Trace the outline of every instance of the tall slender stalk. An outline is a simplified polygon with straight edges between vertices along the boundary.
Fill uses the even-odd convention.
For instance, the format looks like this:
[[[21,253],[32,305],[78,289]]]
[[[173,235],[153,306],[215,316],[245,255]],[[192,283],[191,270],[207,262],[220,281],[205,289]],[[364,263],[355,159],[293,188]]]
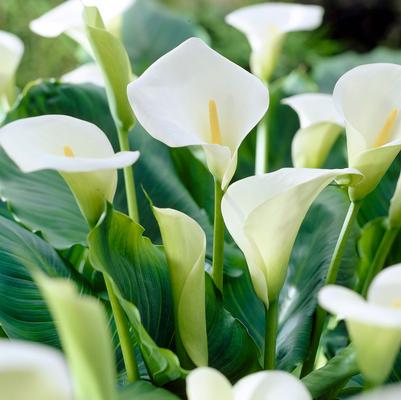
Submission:
[[[255,174],[263,174],[268,172],[269,166],[269,131],[268,126],[267,117],[264,117],[262,121],[259,124],[257,128],[256,148],[255,161]]]
[[[264,365],[264,369],[270,370],[275,368],[276,352],[276,346],[278,323],[278,304],[279,306],[278,300],[276,301],[270,302],[269,306],[266,310],[266,314],[265,321],[266,325],[265,336],[265,344]]]
[[[221,203],[224,192],[221,188],[220,182],[216,178],[214,186],[215,190],[214,209],[214,231],[213,252],[212,273],[212,277],[214,282],[217,287],[221,291],[223,290],[224,248],[224,223],[222,215],[221,207]]]
[[[336,281],[340,265],[346,246],[347,242],[361,205],[361,202],[351,202],[333,253],[331,261],[328,269],[328,273],[325,281],[325,285],[334,284]],[[321,307],[318,306],[314,316],[311,338],[307,354],[301,373],[301,377],[305,376],[313,370],[317,353],[327,314]]]

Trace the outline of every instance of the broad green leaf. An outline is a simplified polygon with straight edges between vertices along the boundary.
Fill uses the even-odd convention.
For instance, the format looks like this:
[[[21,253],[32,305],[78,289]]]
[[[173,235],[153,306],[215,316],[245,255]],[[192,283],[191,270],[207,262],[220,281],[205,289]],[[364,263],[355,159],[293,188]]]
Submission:
[[[177,352],[182,348],[196,366],[207,366],[208,361],[205,304],[205,285],[204,270],[206,246],[206,237],[201,227],[193,219],[182,213],[172,209],[164,209],[153,207],[154,213],[159,224],[168,263],[173,296],[175,319]]]
[[[345,385],[352,376],[356,375],[359,371],[357,366],[355,352],[350,345],[342,350],[323,367],[314,371],[308,375],[302,380],[311,393],[314,398],[323,400],[336,393]]]
[[[51,312],[56,322],[57,329],[73,376],[77,400],[115,400],[117,395],[116,390],[116,380],[115,361],[113,351],[112,342],[105,311],[98,299],[87,296],[81,296],[74,284],[70,281],[65,279],[52,279],[38,273],[34,276],[49,306]]]
[[[107,31],[105,27],[97,7],[85,7],[84,16],[88,38],[97,63],[101,69],[106,83],[106,89],[109,101],[110,109],[116,124],[127,131],[134,125],[135,121],[131,107],[129,103],[126,90],[127,86],[133,78],[129,59],[124,47],[120,40]]]
[[[197,36],[207,40],[207,34],[201,27],[196,25],[183,16],[182,17],[171,11],[158,0],[136,0],[135,4],[126,12],[123,22],[123,35],[124,43],[136,73],[140,74],[155,61],[190,37]]]
[[[121,400],[178,400],[179,398],[175,395],[163,389],[155,387],[148,382],[144,381],[139,381],[125,387],[120,391],[118,399]]]

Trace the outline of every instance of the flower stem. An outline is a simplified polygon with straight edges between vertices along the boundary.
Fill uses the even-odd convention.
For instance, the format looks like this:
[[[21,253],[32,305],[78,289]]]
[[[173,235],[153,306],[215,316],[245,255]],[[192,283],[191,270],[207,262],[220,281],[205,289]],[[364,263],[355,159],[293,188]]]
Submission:
[[[124,177],[126,194],[128,209],[128,213],[131,219],[138,223],[140,222],[137,204],[133,166],[129,166],[124,169]],[[128,136],[128,131],[118,127],[118,137],[121,151],[130,151]]]
[[[220,182],[215,178],[215,192],[214,215],[214,231],[213,252],[212,273],[212,277],[215,284],[217,288],[221,291],[223,290],[224,258],[224,223],[221,210],[221,203],[224,192],[221,188]]]
[[[266,116],[259,124],[257,128],[256,148],[255,163],[255,174],[263,174],[267,172],[269,168],[268,163],[269,165],[269,134],[267,118]]]
[[[352,229],[361,205],[361,202],[351,202],[335,247],[329,267],[327,276],[325,281],[325,285],[334,284],[336,281],[342,257],[344,253],[348,239]],[[317,306],[312,327],[311,339],[305,361],[301,373],[302,378],[313,370],[317,353],[327,314],[321,307]]]
[[[134,347],[132,343],[130,338],[128,322],[125,315],[123,310],[114,292],[110,279],[104,274],[104,278],[108,294],[111,305],[114,318],[116,325],[123,357],[128,379],[129,382],[136,382],[139,378],[139,374],[138,369],[135,358]]]
[[[266,325],[265,338],[265,344],[264,367],[265,370],[271,370],[275,368],[276,352],[276,344],[278,324],[278,300],[269,303],[269,307],[266,310],[266,314],[265,321]]]
[[[372,281],[377,274],[381,271],[384,266],[385,262],[400,229],[399,227],[388,227],[383,237],[377,250],[364,282],[363,287],[361,291],[362,296],[366,297],[369,287]]]

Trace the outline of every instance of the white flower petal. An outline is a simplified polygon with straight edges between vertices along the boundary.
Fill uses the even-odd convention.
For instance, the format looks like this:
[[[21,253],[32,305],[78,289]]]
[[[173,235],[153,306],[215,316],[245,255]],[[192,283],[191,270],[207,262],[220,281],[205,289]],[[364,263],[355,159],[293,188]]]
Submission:
[[[64,82],[76,84],[91,83],[103,87],[105,86],[104,78],[102,73],[100,69],[96,63],[89,63],[82,65],[75,69],[63,75],[60,79]]]
[[[369,288],[367,298],[369,303],[371,303],[387,307],[391,307],[401,309],[401,263],[393,266],[388,267],[379,273],[373,280]]]
[[[69,373],[66,363],[61,352],[47,346],[14,340],[5,340],[0,340],[0,385],[2,398],[7,399],[30,400],[72,400],[73,396]]]
[[[244,138],[258,122],[266,111],[268,106],[268,92],[260,80],[214,51],[199,39],[191,38],[155,62],[143,75],[128,86],[128,95],[136,116],[145,129],[155,138],[172,147],[195,145],[208,145],[208,163],[211,169],[219,173],[218,179],[223,180],[223,172],[232,167],[231,162]],[[209,114],[209,101],[215,101],[221,133],[221,144],[212,144]],[[220,158],[222,153],[227,154],[222,162]]]
[[[234,400],[234,396],[232,386],[225,376],[215,369],[205,367],[194,369],[189,375],[186,380],[187,386],[187,392],[188,400]]]
[[[372,391],[364,392],[363,394],[350,398],[350,400],[393,400],[401,398],[401,384],[390,384],[392,385],[385,386],[381,388]]]
[[[281,371],[264,371],[262,372],[254,373],[239,380],[234,386],[234,392],[235,400],[295,400],[312,400],[312,398],[305,386],[301,381],[289,373]]]

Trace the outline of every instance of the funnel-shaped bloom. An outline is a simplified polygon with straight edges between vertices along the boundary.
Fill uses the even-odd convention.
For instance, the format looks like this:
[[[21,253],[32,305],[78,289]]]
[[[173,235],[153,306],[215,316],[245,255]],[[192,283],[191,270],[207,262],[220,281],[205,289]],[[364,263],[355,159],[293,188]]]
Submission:
[[[135,0],[68,0],[54,8],[35,20],[31,21],[30,26],[31,30],[37,34],[44,37],[56,37],[65,33],[77,42],[83,47],[90,52],[88,42],[86,38],[83,16],[84,5],[98,7],[104,21],[109,29],[119,30],[119,26],[118,18],[133,4]]]
[[[401,96],[401,66],[393,64],[369,64],[354,68],[341,77],[334,90],[334,101],[338,111],[345,121],[347,140],[349,166],[358,169],[364,174],[365,178],[360,185],[350,189],[350,196],[353,201],[361,200],[375,188],[401,149],[401,126],[400,122]]]
[[[224,188],[228,185],[236,169],[238,148],[246,136],[262,117],[266,111],[269,103],[268,91],[259,79],[215,52],[199,39],[191,38],[155,62],[143,75],[128,86],[128,96],[137,119],[152,136],[171,147],[198,145],[202,146],[205,152],[209,169]]]
[[[331,149],[337,139],[343,128],[343,123],[334,106],[332,95],[314,93],[306,94],[296,95],[285,99],[281,102],[290,106],[297,112],[300,122],[300,128],[295,135],[292,144],[292,159],[294,167],[305,168],[320,168],[324,164]]]
[[[0,103],[3,97],[8,103],[12,102],[14,95],[14,86],[15,74],[24,52],[24,46],[22,41],[16,36],[10,33],[4,31],[0,31],[0,53],[1,57],[0,68]]]
[[[280,371],[258,372],[241,379],[232,387],[227,378],[218,371],[211,368],[203,368],[199,368],[190,373],[187,379],[187,392],[188,400],[256,400],[260,399],[267,400],[312,400],[312,397],[302,382],[289,373]]]
[[[9,156],[24,173],[48,169],[59,171],[70,187],[76,198],[83,213],[91,225],[97,222],[103,210],[105,201],[112,201],[115,193],[117,182],[117,169],[132,165],[139,157],[139,152],[125,152],[115,153],[106,135],[94,125],[88,122],[63,115],[48,115],[18,120],[6,125],[0,129],[0,144]]]
[[[224,220],[228,230],[235,241],[245,255],[256,292],[262,301],[268,306],[269,301],[276,300],[283,285],[287,272],[287,267],[293,245],[302,222],[311,204],[322,190],[337,177],[345,176],[352,180],[359,178],[358,171],[347,169],[326,170],[322,169],[306,169],[286,168],[278,171],[258,176],[253,176],[236,182],[228,188],[222,202],[222,211]]]
[[[14,340],[10,340],[2,339],[0,343],[0,390],[2,399],[35,400],[73,400],[73,392],[67,365],[61,352],[50,347],[38,344]]]
[[[275,67],[281,51],[282,43],[286,33],[294,31],[298,31],[313,30],[321,25],[324,9],[319,6],[310,5],[275,3],[264,3],[245,7],[237,10],[229,14],[226,18],[226,22],[244,33],[247,37],[252,49],[251,58],[250,62],[252,71],[263,80],[269,79]]]
[[[75,69],[65,74],[61,77],[61,81],[69,83],[78,84],[91,83],[98,86],[104,87],[105,83],[104,78],[102,72],[98,66],[94,63],[89,63],[82,65]]]
[[[383,383],[391,371],[395,359],[399,352],[401,344],[401,264],[387,268],[377,275],[370,286],[366,300],[358,294],[346,288],[334,285],[325,286],[319,293],[319,303],[323,308],[345,320],[349,333],[355,349],[360,370],[371,383],[378,384]]]

